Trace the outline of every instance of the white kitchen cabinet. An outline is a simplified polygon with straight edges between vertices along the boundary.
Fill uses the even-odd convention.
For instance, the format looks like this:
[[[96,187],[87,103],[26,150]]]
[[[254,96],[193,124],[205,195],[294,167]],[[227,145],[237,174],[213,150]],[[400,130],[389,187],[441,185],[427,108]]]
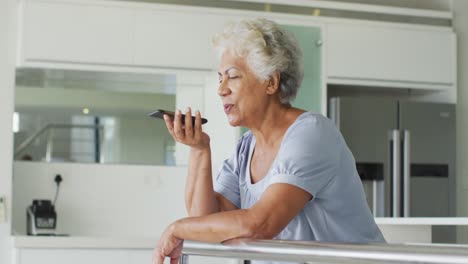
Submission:
[[[235,13],[221,15],[200,9],[182,8],[171,6],[124,2],[116,3],[105,1],[70,0],[66,1],[52,0],[22,0],[20,8],[21,12],[20,29],[21,33],[18,66],[54,66],[67,65],[73,68],[86,69],[86,65],[93,66],[113,66],[138,67],[175,69],[191,69],[212,70],[215,65],[215,53],[211,44],[212,36],[221,31],[226,22],[243,18]]]
[[[455,81],[455,34],[448,28],[425,27],[419,26],[398,26],[391,24],[370,23],[331,23],[327,25],[327,33],[328,83],[343,84],[372,85],[392,87],[435,89],[444,89],[452,86]]]
[[[24,65],[30,62],[62,63],[105,64],[113,64],[128,65],[132,63],[133,57],[132,51],[133,31],[133,10],[124,7],[95,4],[88,2],[79,4],[67,1],[56,1],[38,0],[30,1],[23,1],[22,18],[20,24],[21,34],[20,43],[21,47],[20,56],[20,65]]]
[[[85,69],[102,66],[108,67],[123,66],[120,70],[131,71],[162,69],[180,69],[213,70],[215,66],[215,54],[211,44],[212,36],[221,30],[226,22],[240,19],[251,16],[264,16],[261,12],[227,10],[119,1],[61,0],[21,0],[20,39],[19,66],[50,67],[68,66],[74,68]],[[326,26],[324,31],[323,46],[326,53],[322,60],[327,66],[324,76],[328,84],[365,85],[392,87],[434,89],[442,90],[455,87],[456,65],[455,35],[450,27],[442,27],[334,19],[323,21]],[[297,16],[291,16],[269,14],[269,19],[280,20],[285,24],[302,26],[320,18],[310,18],[298,23]]]
[[[206,13],[199,13],[186,11],[149,9],[137,11],[135,19],[135,65],[177,68],[202,69],[213,69],[215,65],[215,53],[211,43],[212,37],[217,33],[221,31],[226,21],[236,19],[237,18]]]

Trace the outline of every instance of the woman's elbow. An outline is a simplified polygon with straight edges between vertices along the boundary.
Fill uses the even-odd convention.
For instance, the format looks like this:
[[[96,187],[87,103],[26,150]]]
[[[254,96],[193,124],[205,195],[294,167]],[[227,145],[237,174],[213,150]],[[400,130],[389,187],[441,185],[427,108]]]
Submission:
[[[281,230],[279,231],[272,227],[271,223],[268,222],[268,218],[258,217],[246,217],[243,226],[243,238],[260,239],[273,239]]]

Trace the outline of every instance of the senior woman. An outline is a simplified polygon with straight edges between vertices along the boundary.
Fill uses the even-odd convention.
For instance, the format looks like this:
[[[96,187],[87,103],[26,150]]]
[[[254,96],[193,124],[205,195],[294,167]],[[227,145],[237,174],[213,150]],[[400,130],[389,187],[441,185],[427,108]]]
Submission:
[[[195,125],[190,120],[191,110],[187,107],[185,125],[181,125],[181,110],[177,111],[173,121],[165,115],[165,121],[169,131],[175,140],[190,147],[190,155],[185,197],[186,208],[190,217],[179,220],[170,225],[162,235],[153,255],[153,263],[162,264],[165,257],[171,257],[171,263],[177,263],[184,239],[211,242],[219,242],[236,238],[272,239],[364,243],[385,241],[367,205],[363,188],[355,167],[355,161],[342,136],[332,122],[324,116],[292,107],[291,102],[295,97],[303,77],[302,53],[294,38],[274,22],[264,19],[252,19],[229,25],[213,40],[220,56],[218,94],[224,105],[224,111],[231,126],[243,126],[251,129],[240,138],[233,155],[224,162],[214,184],[212,180],[210,142],[209,136],[201,129],[201,114],[197,111]]]

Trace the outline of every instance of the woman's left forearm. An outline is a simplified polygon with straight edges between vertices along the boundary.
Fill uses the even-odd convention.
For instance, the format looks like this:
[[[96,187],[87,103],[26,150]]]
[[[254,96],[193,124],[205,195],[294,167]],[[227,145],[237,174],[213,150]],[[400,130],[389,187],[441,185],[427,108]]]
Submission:
[[[235,238],[241,238],[252,237],[254,232],[253,232],[258,226],[251,213],[248,209],[238,209],[240,210],[235,210],[217,213],[199,217],[191,217],[178,220],[171,225],[172,232],[175,237],[186,240],[193,240],[216,243]],[[261,233],[260,231],[257,235]]]

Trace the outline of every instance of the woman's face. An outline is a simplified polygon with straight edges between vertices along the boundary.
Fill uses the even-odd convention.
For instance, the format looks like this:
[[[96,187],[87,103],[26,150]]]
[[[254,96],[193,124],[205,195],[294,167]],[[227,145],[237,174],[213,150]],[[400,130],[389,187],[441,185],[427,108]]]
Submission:
[[[225,113],[231,126],[243,126],[250,127],[255,122],[257,118],[261,117],[267,103],[268,97],[267,91],[268,81],[264,81],[258,80],[256,76],[247,64],[244,58],[238,56],[233,52],[226,50],[223,54],[221,58],[218,75],[219,75],[219,84],[218,93],[222,100]]]

